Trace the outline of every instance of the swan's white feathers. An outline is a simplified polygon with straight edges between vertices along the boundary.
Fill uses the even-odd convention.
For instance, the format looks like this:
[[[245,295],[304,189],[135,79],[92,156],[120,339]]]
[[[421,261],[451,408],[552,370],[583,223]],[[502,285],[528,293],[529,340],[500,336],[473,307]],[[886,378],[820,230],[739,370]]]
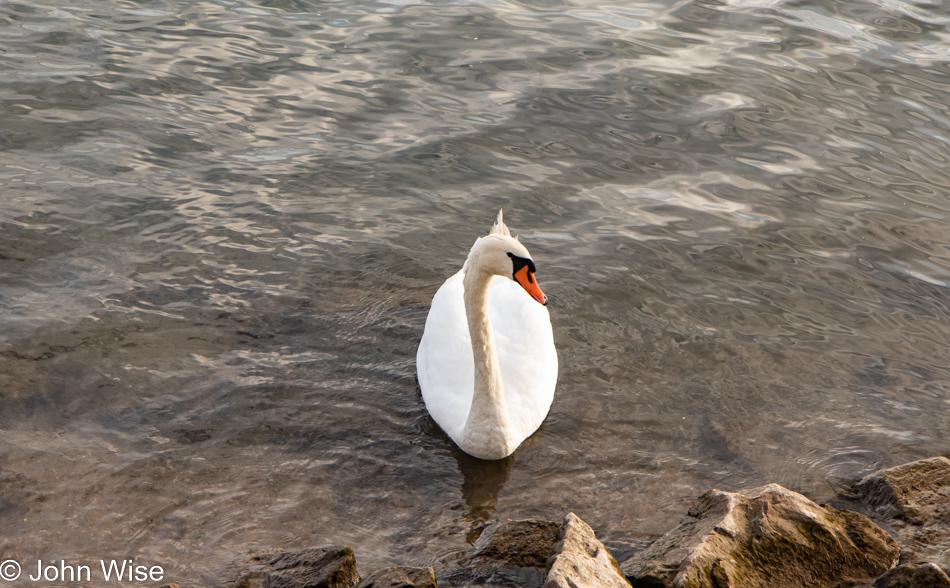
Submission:
[[[502,377],[505,402],[513,432],[521,441],[531,435],[542,423],[553,401],[557,375],[557,359],[549,313],[515,282],[506,277],[494,276],[489,296],[489,315]],[[430,415],[456,443],[468,417],[474,390],[474,362],[463,299],[463,270],[448,279],[440,288],[433,299],[417,356],[417,371],[424,401]]]
[[[511,236],[510,232],[508,228],[503,221],[503,211],[500,209],[495,223],[493,225],[491,230],[489,234],[498,234],[507,236]]]
[[[532,296],[544,297],[540,290],[530,295],[514,278],[514,256],[531,260],[527,249],[511,235],[500,211],[489,234],[476,240],[461,270],[443,284],[433,298],[417,354],[417,372],[423,398],[430,415],[461,449],[474,456],[486,459],[499,459],[509,455],[542,424],[552,404],[557,376],[558,363],[548,309]],[[473,353],[472,336],[477,342]],[[467,312],[473,313],[469,324]]]

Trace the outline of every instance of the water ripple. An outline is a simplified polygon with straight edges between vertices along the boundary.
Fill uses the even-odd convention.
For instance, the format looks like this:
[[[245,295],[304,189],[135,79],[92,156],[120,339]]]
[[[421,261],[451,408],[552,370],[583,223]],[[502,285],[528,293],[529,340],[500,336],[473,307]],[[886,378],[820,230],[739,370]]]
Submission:
[[[777,0],[686,1],[625,6],[593,0],[494,1],[384,0],[352,5],[304,0],[140,3],[85,0],[65,6],[22,0],[0,6],[0,183],[5,191],[0,209],[0,431],[5,535],[25,556],[52,559],[127,555],[175,567],[176,577],[209,584],[237,553],[343,541],[358,546],[363,569],[394,563],[442,562],[466,548],[466,537],[489,517],[558,517],[574,509],[613,544],[640,544],[666,530],[701,491],[777,482],[825,501],[870,470],[946,450],[950,398],[950,262],[948,18],[936,5],[884,0],[834,4]],[[413,357],[431,297],[501,207],[534,255],[548,295],[562,366],[557,400],[545,425],[511,460],[490,467],[467,460],[427,416],[416,388]],[[66,514],[83,533],[39,534]]]

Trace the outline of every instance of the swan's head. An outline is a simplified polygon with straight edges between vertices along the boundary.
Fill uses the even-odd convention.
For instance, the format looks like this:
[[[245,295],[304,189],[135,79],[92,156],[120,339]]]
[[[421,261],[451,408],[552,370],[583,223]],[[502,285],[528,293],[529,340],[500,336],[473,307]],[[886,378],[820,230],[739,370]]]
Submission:
[[[527,249],[515,238],[511,237],[509,230],[502,221],[502,214],[500,210],[496,224],[489,235],[477,239],[470,252],[464,267],[465,272],[478,271],[507,277],[515,281],[523,287],[526,292],[543,305],[547,304],[547,297],[540,288],[535,277],[536,267]]]

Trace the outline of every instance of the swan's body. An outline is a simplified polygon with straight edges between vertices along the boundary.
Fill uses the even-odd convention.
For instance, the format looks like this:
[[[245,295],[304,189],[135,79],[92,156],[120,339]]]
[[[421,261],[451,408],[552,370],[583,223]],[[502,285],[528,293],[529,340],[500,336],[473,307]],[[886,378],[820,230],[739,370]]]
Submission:
[[[534,280],[534,265],[526,249],[508,233],[500,214],[491,234],[476,241],[462,270],[447,280],[434,295],[417,356],[417,372],[423,398],[430,415],[464,452],[483,459],[500,459],[509,455],[540,426],[551,406],[557,377],[557,358],[549,315],[544,305],[547,300]]]

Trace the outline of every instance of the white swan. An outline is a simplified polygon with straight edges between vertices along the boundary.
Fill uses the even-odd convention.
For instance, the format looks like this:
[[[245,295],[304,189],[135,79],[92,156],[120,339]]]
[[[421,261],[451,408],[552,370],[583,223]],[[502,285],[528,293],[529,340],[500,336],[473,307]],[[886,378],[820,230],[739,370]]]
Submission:
[[[553,401],[558,364],[546,298],[534,278],[535,266],[526,248],[509,233],[500,211],[489,235],[477,239],[462,269],[443,284],[433,298],[417,356],[417,372],[423,398],[430,415],[464,452],[482,459],[500,459],[508,456],[541,425]]]

